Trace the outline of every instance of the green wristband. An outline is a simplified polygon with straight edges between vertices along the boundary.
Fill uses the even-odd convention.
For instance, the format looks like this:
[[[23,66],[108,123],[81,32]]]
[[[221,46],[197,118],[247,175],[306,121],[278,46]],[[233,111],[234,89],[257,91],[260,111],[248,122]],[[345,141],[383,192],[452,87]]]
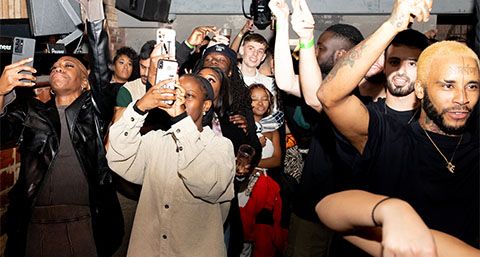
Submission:
[[[184,41],[187,46],[192,50],[195,48],[194,46],[190,45],[187,41],[186,39],[185,41]]]
[[[300,49],[308,49],[314,46],[314,39],[312,38],[309,42],[305,44],[300,41],[299,42]]]

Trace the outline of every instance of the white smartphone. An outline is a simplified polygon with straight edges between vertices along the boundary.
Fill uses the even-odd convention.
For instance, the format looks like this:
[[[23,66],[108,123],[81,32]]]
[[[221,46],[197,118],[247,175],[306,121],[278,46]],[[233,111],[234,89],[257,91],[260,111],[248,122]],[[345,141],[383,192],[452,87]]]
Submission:
[[[26,58],[32,58],[34,57],[35,47],[35,39],[25,38],[19,37],[15,37],[13,43],[12,59],[12,63],[19,61]],[[33,59],[32,62],[29,62],[25,64],[33,67]],[[22,71],[19,73],[24,73],[31,74],[31,72],[27,71]],[[30,80],[22,79],[20,80],[23,81],[30,82]]]
[[[161,49],[161,53],[159,54],[170,54],[173,56],[169,59],[175,60],[175,53],[176,49],[175,47],[176,39],[175,41],[176,35],[176,31],[173,29],[169,27],[165,27],[157,29],[156,34],[156,38],[157,44],[162,43],[163,47]]]
[[[170,60],[166,60],[160,59],[162,60],[159,60],[157,65],[156,80],[156,85],[160,82],[168,79],[175,78],[178,68],[178,64],[176,61]],[[163,86],[165,88],[175,89],[175,82],[171,82]],[[167,104],[173,104],[173,100],[169,100],[167,101],[163,101]]]

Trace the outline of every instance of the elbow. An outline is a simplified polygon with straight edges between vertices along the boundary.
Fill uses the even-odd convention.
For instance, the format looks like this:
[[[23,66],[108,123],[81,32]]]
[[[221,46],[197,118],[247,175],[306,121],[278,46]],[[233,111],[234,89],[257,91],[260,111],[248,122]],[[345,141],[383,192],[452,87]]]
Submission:
[[[322,87],[320,87],[317,92],[317,98],[319,102],[319,103],[323,108],[327,109],[332,106],[333,106],[335,101],[333,100],[331,96],[329,96],[329,92]]]

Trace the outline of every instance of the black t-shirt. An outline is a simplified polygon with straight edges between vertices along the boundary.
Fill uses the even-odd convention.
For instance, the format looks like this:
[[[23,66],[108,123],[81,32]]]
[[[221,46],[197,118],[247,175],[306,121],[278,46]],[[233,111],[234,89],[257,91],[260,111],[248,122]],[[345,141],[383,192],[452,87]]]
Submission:
[[[370,110],[368,140],[361,158],[368,161],[368,168],[365,174],[371,182],[368,186],[371,192],[400,198],[409,202],[422,218],[430,229],[435,229],[450,234],[470,244],[478,247],[479,231],[479,141],[478,126],[471,126],[469,131],[464,134],[458,147],[460,137],[452,137],[428,132],[431,138],[449,161],[455,153],[452,163],[456,166],[454,173],[450,173],[446,167],[446,162],[428,138],[417,121],[405,126],[399,125],[392,117]]]
[[[350,188],[351,180],[350,182],[351,171],[349,167],[337,157],[335,147],[336,141],[332,124],[326,115],[322,112],[321,114],[316,113],[308,121],[311,125],[313,134],[308,154],[306,158],[300,182],[297,191],[295,195],[293,212],[298,216],[302,218],[310,221],[319,223],[320,221],[315,211],[316,204],[324,197],[329,194]]]

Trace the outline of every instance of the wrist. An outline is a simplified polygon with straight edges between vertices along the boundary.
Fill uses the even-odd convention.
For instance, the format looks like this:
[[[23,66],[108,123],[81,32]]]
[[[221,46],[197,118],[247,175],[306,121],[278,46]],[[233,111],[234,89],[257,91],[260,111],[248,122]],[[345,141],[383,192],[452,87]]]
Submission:
[[[377,202],[376,206],[372,210],[372,220],[376,226],[383,226],[388,219],[396,216],[397,215],[402,215],[405,209],[411,208],[409,204],[402,200],[395,198],[387,197]]]
[[[146,107],[142,106],[141,101],[142,100],[137,100],[135,104],[133,106],[134,111],[141,115],[144,115],[148,113],[148,109]]]
[[[184,42],[189,49],[193,50],[195,46],[193,46],[190,42],[189,44],[188,40],[185,40]]]
[[[309,40],[305,40],[301,38],[299,41],[300,49],[308,49],[312,48],[315,44],[314,40],[313,35],[311,35]]]

